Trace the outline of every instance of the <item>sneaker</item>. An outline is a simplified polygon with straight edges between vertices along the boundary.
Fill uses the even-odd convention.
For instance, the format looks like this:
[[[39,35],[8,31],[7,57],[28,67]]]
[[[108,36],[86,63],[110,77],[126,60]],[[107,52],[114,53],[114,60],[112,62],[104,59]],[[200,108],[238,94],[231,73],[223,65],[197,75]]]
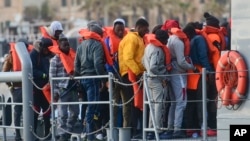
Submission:
[[[133,136],[132,139],[142,139],[142,134],[139,133],[139,134]]]
[[[15,141],[22,141],[21,135],[20,132],[17,132],[15,137]]]
[[[174,131],[170,130],[159,134],[159,138],[162,139],[172,139],[173,137],[173,132]]]
[[[99,140],[103,140],[103,135],[104,134],[100,133],[96,135],[96,139]]]
[[[85,140],[83,141],[87,140],[87,136],[85,132],[81,133],[81,139]]]
[[[86,140],[89,141],[100,141],[96,139],[91,140],[89,139],[88,139]]]
[[[217,131],[209,129],[207,131],[207,136],[216,136],[217,135]]]
[[[207,136],[216,136],[217,135],[217,131],[209,129],[207,131]],[[203,135],[203,131],[201,129],[200,134],[201,137]]]
[[[59,137],[61,138],[58,139],[58,141],[68,141],[67,137],[66,139],[63,135]]]
[[[154,140],[155,138],[155,134],[151,132],[149,132],[146,137],[147,140]]]
[[[199,137],[199,133],[198,132],[194,132],[192,135],[192,138],[198,138]]]
[[[186,135],[183,131],[179,130],[178,131],[174,131],[173,136],[173,138],[186,138]]]
[[[58,141],[68,141],[70,138],[70,134],[66,133],[61,135],[60,136]]]
[[[188,137],[192,137],[193,133],[195,133],[195,130],[186,130],[186,134]]]
[[[15,137],[15,141],[22,141],[22,138],[20,136],[19,138]]]

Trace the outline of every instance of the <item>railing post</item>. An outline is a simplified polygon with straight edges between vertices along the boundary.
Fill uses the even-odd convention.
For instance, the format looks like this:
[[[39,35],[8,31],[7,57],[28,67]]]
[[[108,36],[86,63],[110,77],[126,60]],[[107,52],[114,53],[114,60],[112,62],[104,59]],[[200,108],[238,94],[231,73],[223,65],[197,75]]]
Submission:
[[[110,122],[109,124],[111,141],[114,141],[114,130],[113,115],[113,103],[114,105],[113,100],[113,81],[112,77],[113,79],[113,74],[111,73],[109,73],[109,97],[110,105],[109,103],[110,115]]]
[[[24,43],[20,42],[17,42],[15,46],[16,50],[21,62],[22,66],[22,89],[23,107],[23,138],[28,141],[30,141],[34,140],[33,137],[32,133],[31,128],[34,127],[34,114],[31,106],[29,105],[34,103],[32,103],[33,99],[33,86],[31,80],[28,79],[30,78],[28,77],[33,76],[31,59],[29,54]]]
[[[55,127],[56,123],[55,112],[55,107],[53,107],[58,105],[54,105],[54,98],[53,94],[54,96],[53,91],[54,88],[53,85],[54,87],[53,82],[51,78],[50,80],[49,83],[50,81],[51,91],[51,104],[50,102],[51,106],[51,117],[52,121],[51,130],[52,134],[51,138],[52,136],[52,141],[56,141],[56,125]]]
[[[203,108],[202,112],[203,111],[202,115],[203,113],[203,118],[202,133],[203,141],[206,141],[207,139],[207,93],[206,80],[207,76],[206,78],[207,75],[206,70],[205,68],[202,68],[202,110]]]
[[[146,127],[147,123],[147,107],[146,109],[147,104],[144,102],[147,101],[147,97],[146,99],[147,96],[145,88],[146,90],[145,86],[146,88],[146,81],[145,83],[146,79],[146,76],[147,78],[146,73],[145,71],[143,74],[143,141],[147,140],[146,139],[146,133],[144,129],[148,128]]]
[[[1,105],[2,109],[2,125],[6,125],[6,121],[5,123],[6,119],[6,115],[5,117],[6,110],[5,107],[6,109],[6,105]],[[3,141],[7,141],[6,134],[6,128],[3,128]],[[3,94],[1,99],[3,103],[5,102],[5,98]]]

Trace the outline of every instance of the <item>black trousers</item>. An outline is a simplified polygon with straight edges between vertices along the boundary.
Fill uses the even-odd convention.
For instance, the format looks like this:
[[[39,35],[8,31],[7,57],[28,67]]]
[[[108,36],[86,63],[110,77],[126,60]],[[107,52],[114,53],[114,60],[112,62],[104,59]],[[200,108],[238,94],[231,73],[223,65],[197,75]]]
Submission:
[[[203,96],[202,91],[202,80],[200,77],[200,81],[199,79],[197,90],[192,90],[188,89],[187,92],[187,100],[188,100],[186,108],[184,114],[184,120],[183,118],[184,123],[183,124],[184,128],[189,129],[201,129],[203,122],[202,96]],[[207,126],[212,129],[216,129],[217,127],[217,118],[216,120],[217,112],[217,100],[216,102],[217,96],[217,91],[215,82],[213,83],[207,83]]]

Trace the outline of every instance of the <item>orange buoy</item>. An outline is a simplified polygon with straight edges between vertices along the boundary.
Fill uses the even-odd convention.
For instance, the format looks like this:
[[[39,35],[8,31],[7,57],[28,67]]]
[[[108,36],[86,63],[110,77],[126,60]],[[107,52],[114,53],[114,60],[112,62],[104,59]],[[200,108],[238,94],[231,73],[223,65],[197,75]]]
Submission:
[[[240,54],[236,51],[229,51],[225,53],[220,57],[220,58],[216,68],[216,85],[219,96],[222,100],[222,104],[226,106],[238,104],[242,99],[244,99],[247,87],[247,83],[248,75],[246,64],[244,60]]]

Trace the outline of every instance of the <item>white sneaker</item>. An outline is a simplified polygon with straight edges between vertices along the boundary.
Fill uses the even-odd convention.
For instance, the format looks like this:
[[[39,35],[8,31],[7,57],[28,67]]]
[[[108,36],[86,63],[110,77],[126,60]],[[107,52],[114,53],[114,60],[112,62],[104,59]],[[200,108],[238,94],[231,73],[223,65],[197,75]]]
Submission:
[[[82,139],[86,139],[87,135],[86,137],[86,133],[81,133],[81,137]]]
[[[103,140],[103,135],[104,134],[100,133],[96,135],[96,139],[101,140]]]

